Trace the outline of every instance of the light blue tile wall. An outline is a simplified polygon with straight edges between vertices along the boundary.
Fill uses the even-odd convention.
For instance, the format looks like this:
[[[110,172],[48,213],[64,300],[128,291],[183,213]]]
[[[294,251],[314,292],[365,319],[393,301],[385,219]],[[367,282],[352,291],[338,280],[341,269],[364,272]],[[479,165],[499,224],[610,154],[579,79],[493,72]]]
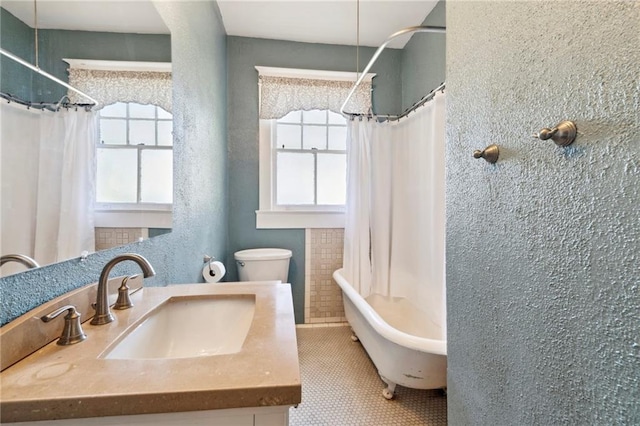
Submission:
[[[0,318],[2,325],[53,297],[97,280],[104,264],[116,254],[126,252],[137,252],[147,257],[156,269],[157,277],[146,279],[144,285],[153,286],[201,281],[202,254],[206,253],[219,258],[225,258],[228,240],[227,140],[226,121],[227,96],[226,83],[226,36],[216,2],[159,2],[155,4],[172,33],[171,41],[174,87],[174,201],[174,220],[172,233],[131,245],[94,254],[82,263],[76,259],[0,279]],[[113,275],[135,271],[133,267],[124,263],[112,271]]]
[[[448,348],[448,422],[455,425],[640,425],[640,114],[640,3],[574,1],[514,2],[447,2],[447,132],[446,165]],[[565,119],[575,120],[579,133],[575,144],[565,149],[531,138],[531,134]],[[500,146],[500,160],[494,165],[472,158],[472,151],[493,143]]]
[[[228,94],[229,172],[230,215],[229,224],[230,236],[227,263],[229,280],[238,279],[232,254],[237,250],[260,247],[278,247],[291,249],[293,253],[289,278],[292,284],[296,322],[301,323],[304,317],[304,230],[257,230],[255,212],[258,208],[258,77],[255,65],[278,67],[344,71],[353,71],[355,67],[355,47],[303,43],[236,37],[228,37]],[[389,49],[383,53],[372,70],[377,76],[374,81],[374,104],[377,113],[396,113],[400,107],[400,76],[401,50]],[[361,48],[360,64],[363,68],[376,49],[370,48]]]

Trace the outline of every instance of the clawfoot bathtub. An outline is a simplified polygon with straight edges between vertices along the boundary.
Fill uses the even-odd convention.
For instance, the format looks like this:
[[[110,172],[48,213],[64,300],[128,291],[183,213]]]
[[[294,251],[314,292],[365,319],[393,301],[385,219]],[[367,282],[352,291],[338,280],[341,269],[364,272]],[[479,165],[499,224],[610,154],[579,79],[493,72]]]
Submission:
[[[359,295],[342,274],[343,270],[339,269],[332,275],[342,290],[346,317],[356,336],[354,340],[359,339],[375,365],[381,378],[388,385],[383,391],[383,396],[388,399],[393,398],[396,385],[419,389],[437,389],[446,387],[447,349],[446,339],[442,339],[442,332],[438,326],[428,321],[405,299],[384,297],[376,294],[369,295],[366,299]]]

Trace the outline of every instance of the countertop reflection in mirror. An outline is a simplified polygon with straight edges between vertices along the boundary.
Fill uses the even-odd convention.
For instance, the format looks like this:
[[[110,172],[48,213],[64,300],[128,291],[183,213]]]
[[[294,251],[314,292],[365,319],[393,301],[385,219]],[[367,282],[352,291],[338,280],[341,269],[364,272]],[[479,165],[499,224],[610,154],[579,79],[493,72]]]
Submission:
[[[169,105],[150,105],[148,98],[137,102],[125,96],[124,102],[108,101],[89,112],[81,108],[61,108],[57,111],[40,111],[11,102],[2,101],[1,216],[0,255],[19,254],[30,257],[42,266],[80,256],[83,251],[93,252],[135,242],[170,232],[172,219],[172,117]],[[168,63],[170,70],[171,54],[170,33],[151,1],[114,2],[110,1],[79,2],[69,9],[62,1],[38,1],[37,6],[37,44],[34,20],[34,3],[17,0],[3,0],[0,11],[0,43],[3,48],[33,64],[37,61],[40,68],[64,81],[69,81],[71,65],[63,59],[74,58],[113,63]],[[68,98],[66,88],[2,56],[1,60],[0,92],[30,102],[44,102],[63,105],[67,102],[83,102]],[[61,159],[69,145],[78,145],[77,157],[84,170],[80,172]],[[0,277],[24,271],[28,268],[20,262],[7,262],[0,269]],[[104,69],[90,71],[97,78],[109,78]],[[69,124],[81,130],[70,139]],[[101,80],[98,85],[116,87]]]

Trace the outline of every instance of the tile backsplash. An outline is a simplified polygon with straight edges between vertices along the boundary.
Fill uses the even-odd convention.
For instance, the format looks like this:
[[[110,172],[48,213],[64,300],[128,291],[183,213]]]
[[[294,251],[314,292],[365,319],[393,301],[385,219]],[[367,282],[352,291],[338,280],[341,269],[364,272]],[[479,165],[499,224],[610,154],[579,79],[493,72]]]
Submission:
[[[148,239],[148,228],[106,228],[102,227],[100,228],[95,228],[95,239],[96,251],[107,249],[127,244],[136,242],[141,238]]]
[[[332,277],[334,271],[342,267],[343,257],[343,251],[344,229],[338,228],[334,229],[307,229],[305,237],[306,250],[305,269],[305,323],[316,323],[345,322],[345,317],[341,290]]]

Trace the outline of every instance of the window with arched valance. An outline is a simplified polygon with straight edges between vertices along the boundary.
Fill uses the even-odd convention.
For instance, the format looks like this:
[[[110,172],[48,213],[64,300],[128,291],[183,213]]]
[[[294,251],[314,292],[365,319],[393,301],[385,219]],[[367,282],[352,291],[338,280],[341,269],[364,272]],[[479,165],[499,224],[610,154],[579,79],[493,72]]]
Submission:
[[[355,82],[357,73],[290,69],[263,67],[256,67],[259,74],[260,98],[260,119],[278,119],[283,117],[291,111],[329,110],[339,114],[341,106]],[[367,113],[371,106],[371,80],[374,74],[370,74],[358,87],[345,109],[352,113]]]
[[[357,73],[313,70],[255,67],[258,71],[259,93],[259,186],[260,190],[259,209],[256,213],[256,227],[261,228],[338,228],[343,226],[346,191],[346,144],[347,134],[346,117],[340,114],[340,109],[358,77]],[[368,74],[358,88],[344,109],[351,113],[367,113],[371,107],[371,91],[373,74]]]
[[[69,84],[90,95],[99,102],[99,108],[119,102],[127,103],[132,102],[159,106],[168,112],[172,112],[172,80],[171,63],[109,61],[64,59],[70,64],[69,73]],[[84,102],[82,98],[74,92],[70,91],[68,95],[72,102]]]
[[[140,228],[169,228],[171,224],[173,185],[173,132],[171,63],[64,59],[69,65],[69,83],[97,100],[98,137],[96,141],[95,182],[96,227],[112,227],[115,223],[119,227]],[[68,96],[71,102],[83,102],[75,92],[69,91]],[[154,212],[141,220],[140,211]]]

